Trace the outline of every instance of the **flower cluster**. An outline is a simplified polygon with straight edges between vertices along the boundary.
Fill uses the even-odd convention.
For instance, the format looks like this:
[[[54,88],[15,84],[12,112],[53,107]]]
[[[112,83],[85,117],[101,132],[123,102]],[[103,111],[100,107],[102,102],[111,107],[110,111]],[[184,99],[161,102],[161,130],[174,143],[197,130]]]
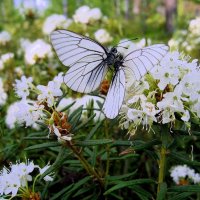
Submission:
[[[3,106],[6,102],[7,98],[7,94],[4,90],[3,85],[3,81],[1,77],[0,80],[0,95],[1,93],[0,98],[0,106]]]
[[[111,42],[113,39],[109,33],[104,29],[101,29],[97,30],[94,34],[95,39],[99,42],[103,44]]]
[[[191,119],[191,115],[193,116],[200,117],[199,109],[200,107],[200,91],[198,86],[200,83],[200,72],[197,66],[197,60],[194,60],[190,63],[187,58],[183,57],[177,52],[169,52],[161,61],[152,71],[152,75],[147,74],[142,81],[136,82],[128,73],[127,76],[126,95],[124,103],[121,110],[121,124],[125,129],[130,128],[130,133],[134,134],[138,126],[141,125],[149,127],[154,123],[152,122],[164,124],[174,122],[177,120],[181,120],[189,126],[189,120]]]
[[[26,195],[28,194],[26,193],[30,194],[30,190],[28,187],[28,182],[30,182],[32,181],[32,177],[31,173],[36,169],[39,169],[39,173],[37,177],[36,175],[36,179],[39,175],[42,175],[50,166],[51,165],[47,165],[43,168],[41,168],[37,165],[34,165],[33,161],[28,161],[24,162],[20,162],[22,163],[16,162],[16,164],[11,164],[9,169],[5,167],[1,170],[0,175],[0,193],[1,197],[4,195],[9,195],[13,197],[17,195],[17,193],[22,193],[20,194],[22,197]],[[44,177],[45,182],[46,181],[51,181],[54,179],[50,176],[48,175]]]
[[[52,53],[51,46],[47,43],[41,39],[38,39],[32,43],[28,45],[26,45],[25,50],[25,60],[27,64],[32,65],[36,64],[38,62],[43,59],[52,57]]]
[[[5,31],[1,31],[3,32],[0,32],[0,45],[5,45],[11,40],[11,36],[9,32]]]
[[[32,18],[37,15],[42,15],[46,9],[47,9],[49,5],[48,1],[44,0],[45,1],[31,0],[24,0],[23,2],[19,1],[14,1],[15,5],[15,8],[19,10],[19,13],[23,16]]]
[[[172,39],[168,43],[171,48],[175,50],[178,49],[186,51],[188,53],[189,53],[195,57],[199,55],[200,41],[200,17],[196,17],[198,18],[193,19],[189,22],[189,26],[187,30],[180,30],[176,31]]]
[[[100,9],[99,8],[95,8],[91,9],[87,6],[86,5],[81,7],[80,7],[76,10],[74,15],[73,16],[74,21],[77,23],[85,24],[92,23],[101,19],[102,18],[102,14]]]
[[[170,171],[170,175],[175,183],[178,185],[188,185],[190,183],[199,184],[200,182],[200,175],[199,173],[195,173],[194,169],[192,169],[189,167],[185,165],[180,165],[172,167]]]
[[[7,53],[2,55],[1,54],[0,61],[0,70],[3,70],[6,64],[7,63],[13,59],[14,58],[14,54],[12,53]]]
[[[60,28],[67,29],[69,27],[72,22],[72,20],[71,19],[67,19],[66,16],[58,14],[54,14],[46,18],[45,22],[44,23],[42,28],[43,32],[45,35],[49,35],[50,33],[56,29],[62,29]]]

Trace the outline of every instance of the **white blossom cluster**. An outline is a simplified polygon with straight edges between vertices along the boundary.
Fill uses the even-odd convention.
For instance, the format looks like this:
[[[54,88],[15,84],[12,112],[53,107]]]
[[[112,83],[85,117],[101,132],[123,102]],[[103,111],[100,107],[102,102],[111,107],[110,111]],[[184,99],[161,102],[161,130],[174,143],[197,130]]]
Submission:
[[[48,35],[53,31],[57,29],[67,29],[70,25],[72,23],[72,19],[68,19],[66,16],[58,14],[53,14],[46,18],[46,19],[43,25],[42,29],[44,34],[47,35]]]
[[[176,121],[176,113],[182,121],[188,123],[190,119],[190,115],[196,115],[199,119],[200,115],[200,90],[198,85],[200,84],[200,72],[197,65],[197,59],[190,62],[185,58],[181,57],[180,53],[176,52],[169,52],[161,61],[159,65],[154,68],[151,75],[147,74],[141,82],[137,82],[133,80],[132,76],[127,75],[126,94],[125,100],[121,110],[121,123],[122,127],[133,129],[129,132],[135,133],[135,131],[140,124],[148,128],[150,128],[153,122],[161,123],[164,124],[174,122]]]
[[[181,185],[181,181],[186,181],[191,182],[195,184],[199,184],[200,182],[200,175],[199,173],[195,173],[194,169],[192,169],[186,165],[178,165],[173,167],[172,167],[170,171],[170,175],[175,183],[178,185]]]
[[[172,49],[177,50],[175,49],[180,49],[190,53],[190,54],[193,53],[195,57],[196,56],[199,56],[198,51],[200,47],[200,17],[196,17],[198,18],[192,19],[189,23],[189,25],[187,30],[179,30],[174,34],[173,38],[169,40],[169,45]]]
[[[27,43],[24,47],[25,49],[25,60],[28,65],[32,65],[36,64],[38,60],[43,60],[43,59],[52,57],[53,54],[52,53],[51,45],[50,45],[43,40],[41,39],[37,39],[37,40],[30,44]]]
[[[99,42],[103,44],[111,42],[113,39],[109,33],[110,32],[108,32],[104,29],[101,29],[97,30],[94,34],[95,39]]]
[[[85,24],[92,23],[101,19],[102,18],[102,14],[100,9],[99,8],[95,8],[91,9],[91,8],[85,5],[80,7],[75,11],[75,14],[73,16],[74,21],[77,23]]]
[[[1,55],[0,60],[0,70],[3,70],[6,64],[7,63],[14,58],[14,54],[12,53],[8,53]]]
[[[34,15],[42,15],[47,8],[48,8],[49,4],[50,3],[46,0],[40,1],[42,0],[23,0],[25,1],[20,2],[22,1],[14,1],[15,3],[15,8],[19,10],[19,13],[23,16],[32,15],[36,16]]]
[[[11,34],[10,33],[6,31],[2,31],[1,33],[0,31],[0,45],[4,45],[8,43],[11,39]]]
[[[3,106],[6,102],[7,98],[7,94],[4,89],[3,85],[3,81],[1,77],[0,78],[0,106]]]
[[[34,165],[33,161],[28,161],[24,162],[20,162],[22,163],[16,162],[16,164],[11,164],[9,169],[5,167],[0,171],[0,197],[4,198],[3,197],[3,195],[9,195],[13,197],[16,196],[20,189],[21,188],[26,188],[28,184],[28,182],[32,181],[32,177],[31,173],[35,170],[33,169],[39,169],[39,174],[42,175],[50,166],[51,165],[47,165],[43,168],[41,168],[37,165]],[[51,181],[54,179],[49,175],[48,175],[44,177],[45,182],[46,181]]]

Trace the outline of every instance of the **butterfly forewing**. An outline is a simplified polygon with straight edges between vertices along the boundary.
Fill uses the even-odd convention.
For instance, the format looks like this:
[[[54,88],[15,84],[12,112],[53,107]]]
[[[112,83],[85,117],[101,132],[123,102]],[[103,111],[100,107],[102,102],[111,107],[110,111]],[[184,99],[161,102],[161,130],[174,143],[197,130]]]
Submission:
[[[134,79],[139,80],[149,71],[155,66],[159,63],[166,54],[168,50],[168,46],[167,46],[163,44],[157,44],[133,51],[124,57],[123,62],[123,66],[124,66],[126,71],[130,72],[134,77]]]
[[[119,69],[115,72],[111,82],[107,96],[103,106],[103,110],[107,118],[113,119],[114,118],[118,115],[120,109],[124,98],[125,90],[125,75],[124,71],[121,66]]]
[[[108,69],[105,60],[107,57],[107,52],[105,48],[97,42],[89,38],[75,33],[70,31],[64,30],[53,31],[51,35],[51,40],[54,48],[61,62],[66,66],[70,67],[64,78],[64,81],[68,87],[75,91],[86,93],[92,92],[97,89],[104,77]]]

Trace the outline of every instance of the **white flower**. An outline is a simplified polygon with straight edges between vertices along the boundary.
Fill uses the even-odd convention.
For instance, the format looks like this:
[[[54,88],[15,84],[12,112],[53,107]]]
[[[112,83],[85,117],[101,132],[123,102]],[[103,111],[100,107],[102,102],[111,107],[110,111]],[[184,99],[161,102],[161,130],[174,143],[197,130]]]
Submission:
[[[17,121],[16,114],[19,110],[18,105],[21,103],[19,102],[15,102],[9,106],[7,110],[6,120],[5,120],[7,127],[11,129],[15,128],[15,125]]]
[[[24,38],[20,38],[20,47],[24,53],[25,51],[29,46],[30,44],[31,46],[31,41],[28,39]]]
[[[46,18],[45,23],[44,21],[43,27],[42,29],[44,34],[48,35],[53,31],[59,28],[62,29],[60,28],[67,29],[69,27],[72,22],[72,20],[70,19],[68,19],[63,15],[58,14],[54,14]]]
[[[97,21],[101,19],[102,15],[101,10],[98,8],[94,8],[90,10],[88,14],[89,16],[89,21]]]
[[[16,74],[21,77],[24,73],[21,67],[19,66],[20,67],[15,67],[14,71],[15,71]]]
[[[3,70],[4,68],[4,64],[2,60],[0,58],[0,70]]]
[[[0,45],[4,45],[10,41],[11,40],[11,36],[9,32],[5,31],[1,31],[3,32],[0,32]]]
[[[52,57],[52,53],[51,46],[45,42],[41,39],[37,39],[37,40],[28,46],[29,47],[25,49],[25,59],[26,63],[30,65],[34,65],[37,61],[39,59],[43,59],[47,58]]]
[[[32,181],[32,176],[29,174],[34,170],[35,166],[32,160],[31,162],[27,161],[26,163],[22,162],[23,163],[18,163],[11,165],[11,174],[12,174],[20,180],[20,185],[23,187],[25,187],[27,183],[27,181]]]
[[[32,81],[33,81],[32,77],[26,78],[24,75],[23,77],[22,75],[21,80],[15,80],[16,82],[15,87],[15,91],[18,96],[19,97],[23,99],[26,99],[27,95],[28,97],[30,93],[29,90],[31,87]]]
[[[47,170],[50,166],[48,163],[45,167],[41,168],[38,166],[37,166],[41,175]],[[49,176],[51,175],[46,175],[44,178],[44,179],[46,182],[49,181],[53,181],[53,177]]]
[[[0,79],[0,106],[3,106],[6,102],[7,98],[7,94],[4,90],[3,86],[3,82],[1,78]]]
[[[102,15],[101,10],[99,8],[95,8],[91,9],[87,6],[85,5],[83,6],[82,6],[76,10],[74,15],[73,16],[74,21],[77,23],[87,24],[91,22],[94,22],[101,19]]]
[[[14,54],[12,53],[5,53],[7,54],[4,54],[1,56],[1,60],[3,63],[4,64],[8,62],[9,61],[14,58]]]
[[[34,127],[35,126],[35,122],[39,120],[43,115],[42,110],[42,106],[37,106],[39,105],[34,104],[34,102],[29,100],[30,101],[26,101],[22,100],[24,101],[15,102],[8,107],[6,118],[6,123],[7,127],[11,129],[15,128],[15,125],[18,124],[20,125],[24,123],[27,125],[25,126],[30,126]],[[31,104],[33,105],[30,105]]]
[[[18,105],[18,109],[19,109],[15,114],[17,121],[17,123],[21,125],[21,124],[25,123],[25,126],[31,126],[33,127],[35,123],[41,119],[44,115],[42,111],[43,107],[42,105],[38,105],[35,103],[29,100],[29,101],[22,100]]]
[[[56,76],[54,77],[53,81],[59,85],[57,86],[61,86],[61,85],[63,82],[63,72],[61,72]]]
[[[196,17],[198,18],[191,20],[189,26],[189,30],[191,33],[192,34],[195,36],[200,36],[200,17]]]
[[[108,32],[104,29],[101,29],[97,30],[94,34],[96,40],[101,43],[107,43],[112,41],[113,39]]]
[[[55,134],[58,138],[58,141],[63,141],[61,140],[70,141],[72,140],[72,136],[74,135],[70,134],[66,135],[61,135],[60,131],[59,130],[56,126],[53,125],[53,130]]]
[[[63,96],[61,95],[63,94],[61,89],[60,88],[60,83],[58,83],[54,81],[50,81],[47,86],[39,85],[37,87],[38,91],[39,89],[40,94],[38,96],[38,100],[43,102],[43,101],[47,102],[49,107],[53,106],[55,99],[55,97]]]
[[[180,184],[180,180],[183,179],[187,179],[189,178],[192,182],[196,183],[194,184],[200,183],[200,175],[199,173],[195,173],[195,171],[187,166],[188,165],[180,165],[173,167],[170,171],[170,175],[175,183],[178,184]]]
[[[74,21],[77,23],[79,23],[77,22],[85,24],[89,23],[89,15],[88,15],[90,8],[87,6],[83,6],[81,7],[76,10],[74,15],[73,16]]]

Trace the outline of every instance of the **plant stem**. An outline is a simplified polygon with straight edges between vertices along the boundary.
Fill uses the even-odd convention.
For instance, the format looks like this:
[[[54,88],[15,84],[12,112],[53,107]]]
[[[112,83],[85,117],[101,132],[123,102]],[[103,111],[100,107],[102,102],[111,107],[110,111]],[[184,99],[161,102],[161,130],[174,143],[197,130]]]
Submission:
[[[160,186],[164,181],[165,172],[166,156],[166,148],[163,146],[162,145],[160,152],[159,168],[158,182],[157,191],[157,196],[160,190]]]
[[[110,163],[110,147],[108,143],[106,146],[107,155],[106,166],[106,170],[105,175],[106,177],[109,173]],[[105,120],[105,135],[106,139],[109,139],[108,126],[108,122],[109,121]]]
[[[104,187],[104,182],[103,180],[97,172],[93,168],[84,157],[76,147],[72,145],[69,145],[69,146],[71,149],[75,154],[82,164],[85,169],[88,173],[89,174],[96,178],[103,189]]]

